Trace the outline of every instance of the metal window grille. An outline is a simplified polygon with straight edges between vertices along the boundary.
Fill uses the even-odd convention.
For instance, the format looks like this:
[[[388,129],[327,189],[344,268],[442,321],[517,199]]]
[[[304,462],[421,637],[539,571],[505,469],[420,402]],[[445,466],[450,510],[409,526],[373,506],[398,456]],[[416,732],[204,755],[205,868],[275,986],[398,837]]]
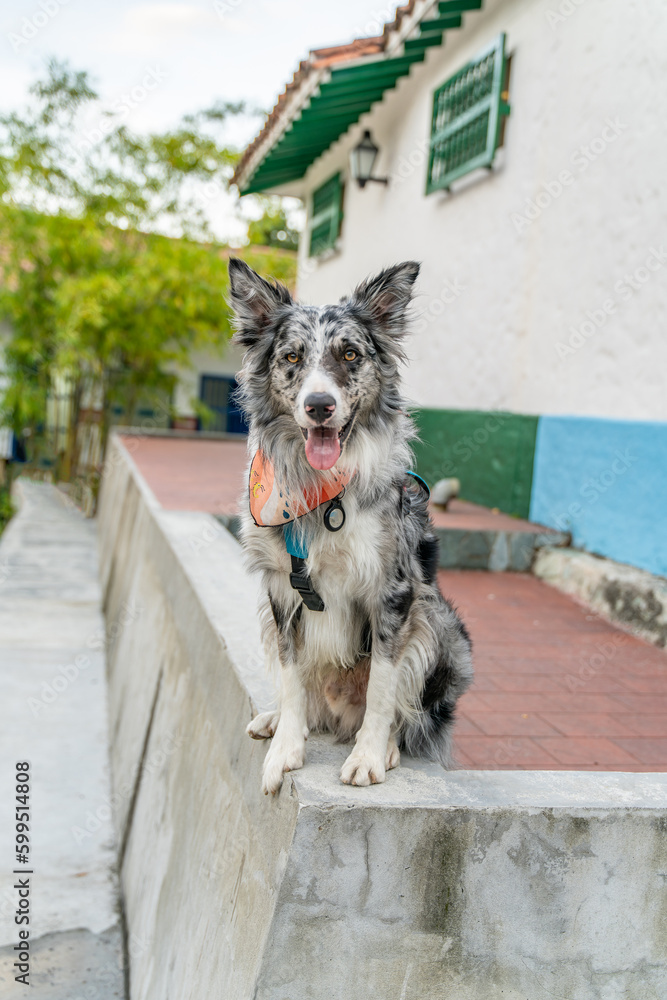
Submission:
[[[447,81],[434,94],[429,162],[426,193],[441,189],[448,189],[453,181],[478,168],[491,166],[499,143],[503,116],[510,113],[505,87],[506,77],[505,34],[503,33],[494,42]]]
[[[309,223],[310,242],[309,247],[309,256],[316,256],[328,249],[334,247],[340,233],[342,218],[342,200],[343,188],[341,174],[339,173],[332,177],[323,185],[314,192],[312,198],[311,217]]]

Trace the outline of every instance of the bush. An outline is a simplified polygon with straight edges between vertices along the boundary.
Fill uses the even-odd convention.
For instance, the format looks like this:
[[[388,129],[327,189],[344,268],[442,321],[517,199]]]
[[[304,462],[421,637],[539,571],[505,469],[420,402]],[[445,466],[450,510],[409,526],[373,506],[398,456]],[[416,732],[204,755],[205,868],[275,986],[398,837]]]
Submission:
[[[11,499],[9,490],[5,486],[0,486],[0,534],[15,512]]]

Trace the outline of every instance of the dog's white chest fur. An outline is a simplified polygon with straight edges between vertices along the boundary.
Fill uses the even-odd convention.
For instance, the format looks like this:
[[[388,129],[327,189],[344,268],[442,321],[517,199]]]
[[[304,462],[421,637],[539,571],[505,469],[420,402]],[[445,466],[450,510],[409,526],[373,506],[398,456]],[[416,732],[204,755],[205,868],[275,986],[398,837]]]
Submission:
[[[350,503],[346,510],[346,521],[340,532],[319,531],[309,550],[307,564],[313,586],[323,599],[326,611],[322,613],[304,611],[304,654],[309,668],[352,667],[357,661],[362,638],[359,632],[359,608],[380,585],[382,566],[379,554],[379,526],[371,513],[359,511]]]
[[[304,607],[301,618],[303,640],[299,652],[299,665],[302,670],[317,673],[343,667],[353,667],[359,658],[359,651],[363,642],[360,610],[381,585],[382,573],[380,526],[372,511],[360,511],[351,496],[344,501],[346,517],[343,527],[337,532],[327,531],[323,526],[320,515],[316,514],[315,530],[307,535],[308,556],[306,564],[313,586],[325,604],[325,612],[312,611]],[[281,574],[275,581],[275,587],[280,580],[281,595],[286,604],[297,597],[289,582],[289,560],[286,547],[280,536],[269,541],[264,529],[248,524],[245,539],[247,547],[261,546],[264,561],[270,551],[272,567]]]

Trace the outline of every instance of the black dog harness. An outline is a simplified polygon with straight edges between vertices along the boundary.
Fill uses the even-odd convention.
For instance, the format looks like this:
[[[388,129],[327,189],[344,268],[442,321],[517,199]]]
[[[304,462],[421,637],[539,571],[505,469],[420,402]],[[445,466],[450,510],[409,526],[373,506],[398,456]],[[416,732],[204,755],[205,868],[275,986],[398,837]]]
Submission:
[[[283,527],[286,549],[291,558],[292,570],[290,577],[291,586],[299,593],[305,606],[311,611],[324,612],[325,605],[320,595],[314,588],[305,563],[308,556],[308,549],[303,533],[297,531],[296,521],[290,521]],[[324,525],[330,532],[337,532],[343,527],[346,519],[345,512],[341,502],[345,492],[345,487],[329,504],[324,514]],[[428,485],[418,474],[408,470],[406,474],[415,480],[430,497],[430,491]]]

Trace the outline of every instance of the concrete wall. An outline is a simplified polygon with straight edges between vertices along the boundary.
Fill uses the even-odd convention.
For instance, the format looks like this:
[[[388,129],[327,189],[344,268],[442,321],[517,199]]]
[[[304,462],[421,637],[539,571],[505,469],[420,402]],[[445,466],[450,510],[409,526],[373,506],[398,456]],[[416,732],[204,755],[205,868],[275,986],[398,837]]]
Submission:
[[[380,150],[375,174],[390,176],[390,186],[346,184],[343,227],[339,251],[321,262],[306,259],[307,240],[301,242],[299,294],[315,304],[334,300],[374,269],[409,257],[424,261],[407,384],[411,396],[420,406],[556,414],[575,414],[667,420],[663,373],[667,365],[667,341],[664,336],[667,257],[662,246],[667,218],[663,179],[666,150],[662,123],[667,115],[667,10],[661,0],[648,0],[629,9],[624,0],[485,0],[483,11],[464,14],[464,28],[447,32],[444,45],[428,50],[424,60],[309,169],[305,179],[284,189],[305,197],[339,169],[348,175],[348,153],[368,128]],[[424,194],[433,90],[503,30],[512,58],[510,93],[511,113],[497,169],[452,194]],[[568,170],[567,184],[558,180]]]
[[[100,507],[101,561],[108,619],[114,622],[125,600],[139,612],[132,628],[111,637],[108,650],[113,778],[123,891],[130,941],[131,1000],[157,1000],[223,997],[235,1000],[444,1000],[546,1000],[556,994],[572,1000],[645,1000],[667,993],[664,874],[667,869],[667,775],[450,771],[406,760],[382,785],[360,790],[339,784],[337,774],[348,748],[311,736],[305,769],[289,776],[275,801],[260,794],[260,770],[266,746],[248,739],[243,730],[256,707],[268,707],[274,695],[260,655],[255,610],[257,590],[243,570],[237,542],[209,515],[161,511],[117,437],[110,445]]]

